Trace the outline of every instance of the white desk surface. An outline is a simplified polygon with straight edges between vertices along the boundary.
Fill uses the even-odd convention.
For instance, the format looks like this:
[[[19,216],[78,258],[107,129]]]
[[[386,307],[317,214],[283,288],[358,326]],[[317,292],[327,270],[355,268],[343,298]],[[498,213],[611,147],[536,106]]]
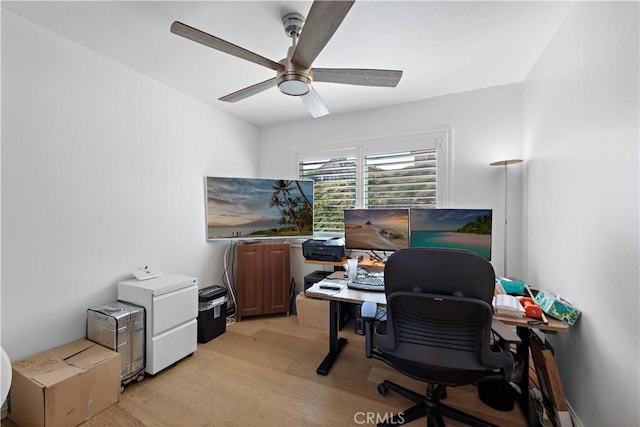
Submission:
[[[324,299],[332,299],[345,302],[360,303],[366,301],[371,301],[381,305],[386,305],[386,297],[385,292],[363,291],[347,288],[347,278],[340,277],[335,279],[325,279],[313,285],[305,291],[306,296]],[[339,286],[341,290],[324,289],[320,289],[320,285]],[[332,277],[336,277],[334,274]]]

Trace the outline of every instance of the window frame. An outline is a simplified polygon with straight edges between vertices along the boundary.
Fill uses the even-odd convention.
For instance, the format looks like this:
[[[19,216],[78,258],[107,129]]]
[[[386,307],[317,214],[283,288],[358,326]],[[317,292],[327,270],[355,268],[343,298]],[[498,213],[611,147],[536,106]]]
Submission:
[[[292,171],[291,175],[299,178],[299,161],[314,161],[329,158],[355,156],[356,160],[356,201],[355,208],[363,208],[364,199],[365,156],[436,148],[437,161],[436,178],[437,182],[436,207],[448,206],[452,187],[451,170],[452,130],[448,128],[414,134],[371,139],[366,139],[335,144],[328,144],[318,148],[307,146],[292,147]],[[315,237],[341,237],[344,233],[328,232],[314,232]]]

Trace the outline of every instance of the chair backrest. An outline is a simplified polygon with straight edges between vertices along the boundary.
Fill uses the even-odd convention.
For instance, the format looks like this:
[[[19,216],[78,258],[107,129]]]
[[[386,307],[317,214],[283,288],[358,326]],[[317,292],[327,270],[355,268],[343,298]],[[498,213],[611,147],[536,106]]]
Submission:
[[[448,249],[422,248],[409,248],[394,252],[388,259],[384,269],[385,281],[385,292],[388,298],[391,293],[402,291],[409,292],[420,292],[476,298],[491,303],[495,286],[495,274],[492,266],[486,259],[467,251]]]
[[[491,302],[495,285],[495,274],[492,266],[486,259],[466,251],[446,249],[410,248],[397,251],[389,257],[385,267],[385,291],[387,298],[387,329],[385,334],[377,336],[376,346],[390,356],[408,361],[444,369],[456,369],[486,371],[495,361],[491,361],[490,341],[492,310]]]

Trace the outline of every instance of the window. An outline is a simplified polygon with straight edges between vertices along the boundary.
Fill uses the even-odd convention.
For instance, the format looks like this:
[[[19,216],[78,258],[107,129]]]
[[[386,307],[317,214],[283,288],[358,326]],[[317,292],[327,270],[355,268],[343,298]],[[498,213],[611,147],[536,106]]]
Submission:
[[[299,175],[301,179],[314,179],[314,232],[344,232],[343,210],[356,207],[357,167],[357,157],[345,157],[323,158],[315,160],[299,162]]]
[[[437,200],[437,176],[436,172],[437,164],[437,153],[436,148],[411,151],[405,151],[382,154],[369,155],[365,156],[364,169],[364,208],[384,208],[435,207]]]
[[[367,143],[363,142],[350,148],[340,148],[332,150],[299,152],[295,154],[299,179],[313,179],[315,183],[314,188],[314,235],[339,235],[344,232],[343,210],[353,208],[382,208],[435,207],[443,204],[446,196],[448,161],[449,132],[445,131]]]

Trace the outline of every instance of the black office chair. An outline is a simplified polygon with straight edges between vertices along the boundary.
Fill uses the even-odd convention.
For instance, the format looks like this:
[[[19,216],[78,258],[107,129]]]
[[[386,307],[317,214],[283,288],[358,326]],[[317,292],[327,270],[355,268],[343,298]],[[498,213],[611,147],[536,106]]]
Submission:
[[[485,259],[467,251],[444,249],[410,248],[397,251],[389,257],[384,272],[387,307],[387,321],[374,326],[372,311],[376,305],[372,303],[363,304],[362,315],[365,319],[366,355],[383,361],[407,376],[427,383],[426,395],[422,395],[386,380],[378,386],[378,392],[384,396],[390,389],[413,401],[415,405],[378,426],[399,425],[426,416],[428,427],[444,426],[443,415],[473,426],[491,426],[492,424],[441,403],[446,396],[446,387],[472,384],[489,377],[499,377],[509,382],[514,359],[508,350],[491,349],[492,298],[495,284],[495,275],[492,265]]]

